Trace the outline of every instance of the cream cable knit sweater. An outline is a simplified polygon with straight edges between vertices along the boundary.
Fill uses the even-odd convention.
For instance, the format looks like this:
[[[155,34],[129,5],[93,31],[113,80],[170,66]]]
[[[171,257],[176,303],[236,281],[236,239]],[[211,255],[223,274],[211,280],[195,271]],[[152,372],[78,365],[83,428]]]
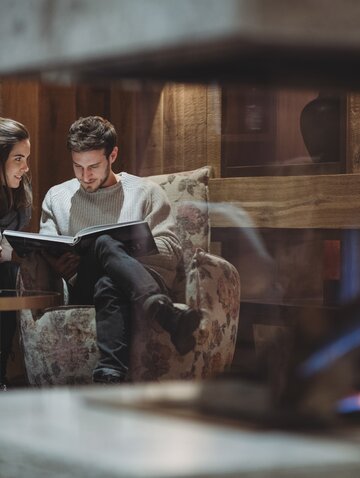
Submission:
[[[143,264],[147,264],[161,274],[166,284],[170,289],[175,276],[176,265],[181,256],[181,247],[177,236],[175,223],[173,219],[169,202],[161,187],[149,180],[128,174],[123,172],[118,175],[120,179],[116,185],[101,189],[93,193],[88,193],[82,189],[77,179],[72,179],[53,187],[47,192],[42,205],[42,216],[40,226],[40,232],[44,234],[67,235],[73,236],[83,228],[91,226],[111,223],[142,220],[148,221],[160,254],[139,259]]]

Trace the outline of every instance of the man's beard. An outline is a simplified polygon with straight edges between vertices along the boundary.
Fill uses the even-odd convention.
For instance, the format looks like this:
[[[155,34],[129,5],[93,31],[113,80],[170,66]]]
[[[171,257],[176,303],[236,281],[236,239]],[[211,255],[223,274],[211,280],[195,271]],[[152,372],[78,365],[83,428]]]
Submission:
[[[89,184],[88,187],[86,187],[87,185],[83,183],[81,183],[81,186],[86,192],[93,193],[97,191],[105,184],[108,179],[110,175],[110,164],[108,163],[105,173],[103,177],[100,181],[99,185],[95,188],[93,190],[92,185],[93,184]],[[89,190],[88,188],[89,186]]]

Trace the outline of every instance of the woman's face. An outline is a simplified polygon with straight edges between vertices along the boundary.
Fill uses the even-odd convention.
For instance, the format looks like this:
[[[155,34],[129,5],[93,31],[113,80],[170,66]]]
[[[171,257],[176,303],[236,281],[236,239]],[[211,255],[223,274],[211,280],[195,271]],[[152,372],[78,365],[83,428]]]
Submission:
[[[27,138],[15,144],[9,154],[8,158],[5,163],[5,170],[6,180],[8,187],[16,189],[20,186],[21,181],[24,174],[29,171],[28,161],[30,154],[30,142]]]

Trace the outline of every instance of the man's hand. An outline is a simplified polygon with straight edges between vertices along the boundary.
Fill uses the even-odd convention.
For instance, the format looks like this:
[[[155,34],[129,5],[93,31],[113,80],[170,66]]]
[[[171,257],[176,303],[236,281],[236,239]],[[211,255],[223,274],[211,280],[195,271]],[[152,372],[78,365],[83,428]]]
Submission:
[[[76,274],[77,270],[80,260],[80,256],[70,253],[66,253],[59,257],[55,257],[43,251],[42,254],[45,259],[54,270],[62,277],[66,280],[68,280]]]

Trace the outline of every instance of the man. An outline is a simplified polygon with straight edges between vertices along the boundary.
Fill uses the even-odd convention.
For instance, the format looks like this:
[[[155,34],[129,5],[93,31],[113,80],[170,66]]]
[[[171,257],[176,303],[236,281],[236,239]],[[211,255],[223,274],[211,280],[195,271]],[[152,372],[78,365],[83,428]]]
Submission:
[[[43,202],[40,232],[45,234],[74,235],[82,228],[96,225],[128,221],[147,220],[160,253],[137,260],[128,255],[120,242],[107,235],[99,236],[90,247],[79,256],[67,253],[57,259],[46,254],[47,261],[69,283],[70,301],[74,304],[95,304],[96,314],[97,338],[101,358],[93,372],[93,382],[111,383],[124,381],[127,372],[132,318],[133,314],[142,314],[144,321],[154,317],[169,334],[179,354],[187,354],[195,345],[193,334],[200,322],[200,312],[192,309],[183,311],[174,307],[169,297],[178,261],[181,256],[181,247],[177,237],[169,203],[161,187],[150,181],[124,172],[116,175],[112,168],[118,154],[117,135],[113,124],[98,116],[91,116],[75,121],[70,128],[67,143],[68,148],[71,153],[75,178],[53,187],[48,191]]]

